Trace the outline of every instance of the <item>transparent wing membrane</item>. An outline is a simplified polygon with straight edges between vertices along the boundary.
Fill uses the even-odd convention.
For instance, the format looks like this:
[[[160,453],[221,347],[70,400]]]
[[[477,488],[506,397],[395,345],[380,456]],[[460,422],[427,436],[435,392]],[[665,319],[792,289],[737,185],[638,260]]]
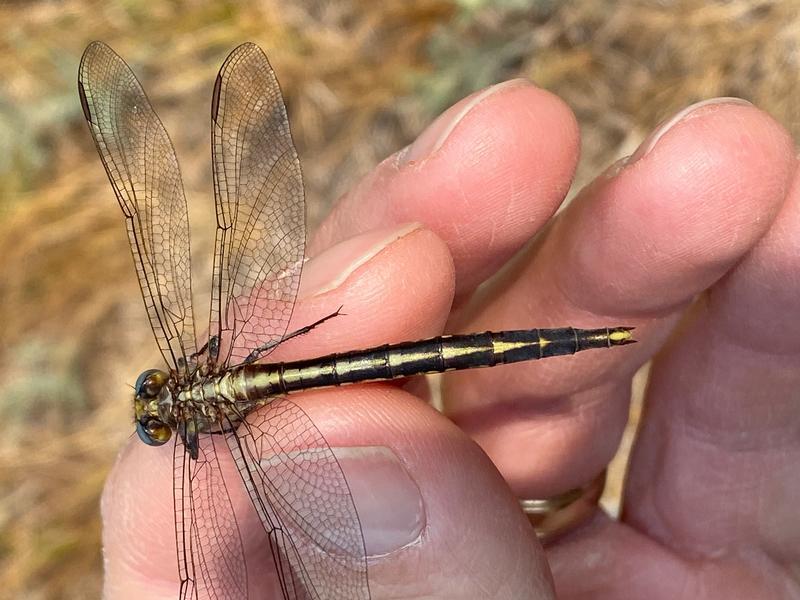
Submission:
[[[268,535],[285,598],[293,600],[303,598],[318,600],[367,600],[369,596],[364,542],[359,520],[346,479],[336,458],[322,435],[305,412],[289,400],[282,398],[274,401],[267,409],[250,414],[240,427],[238,434],[228,434],[227,441],[265,531]]]
[[[305,247],[304,193],[299,160],[291,137],[288,118],[278,82],[264,53],[257,45],[246,43],[236,48],[223,64],[216,81],[212,103],[212,153],[217,215],[217,229],[215,249],[209,347],[212,362],[222,366],[242,363],[256,347],[273,346],[286,332],[293,309],[299,284]]]
[[[305,246],[304,195],[300,167],[279,85],[263,51],[252,43],[237,47],[225,61],[216,80],[212,102],[212,151],[217,220],[209,342],[197,353],[192,308],[188,215],[177,159],[167,133],[130,68],[108,46],[95,41],[84,53],[79,72],[79,91],[84,113],[125,219],[142,294],[155,338],[170,368],[176,396],[203,378],[218,376],[229,367],[265,355],[285,337],[297,294]],[[305,413],[288,400],[279,400],[236,424],[224,411],[200,406],[206,399],[194,395],[178,414],[174,450],[174,510],[181,600],[237,600],[253,596],[242,538],[242,523],[258,520],[270,547],[271,565],[248,565],[257,570],[274,567],[284,600],[369,599],[364,543],[358,518],[342,469],[324,439]],[[198,432],[191,411],[214,414],[217,434]],[[229,490],[243,484],[248,504],[233,505]],[[208,369],[195,368],[201,353],[208,352]],[[294,332],[298,336],[324,320]]]
[[[178,561],[181,583],[180,600],[240,600],[247,597],[248,589],[246,562],[239,529],[217,454],[217,443],[227,452],[225,444],[215,436],[205,435],[201,440],[197,459],[192,459],[180,439],[175,442],[174,457],[175,483],[174,494]]]
[[[169,137],[140,84],[127,64],[112,49],[100,42],[93,42],[85,51],[79,68],[79,92],[83,110],[98,151],[125,218],[131,249],[142,294],[152,329],[162,355],[173,369],[186,373],[188,368],[186,359],[194,353],[196,341],[192,309],[190,252],[188,214],[178,162]]]

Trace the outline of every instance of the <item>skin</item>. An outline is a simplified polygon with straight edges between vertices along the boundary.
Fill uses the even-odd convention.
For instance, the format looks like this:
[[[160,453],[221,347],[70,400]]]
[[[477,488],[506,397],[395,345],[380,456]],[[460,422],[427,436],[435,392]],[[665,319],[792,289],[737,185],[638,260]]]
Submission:
[[[388,516],[417,507],[418,526],[398,548],[376,546],[369,530],[370,582],[373,598],[691,598],[695,599],[800,598],[800,528],[795,499],[800,496],[800,368],[800,185],[792,140],[779,124],[753,106],[725,101],[701,106],[658,128],[631,158],[611,166],[554,219],[578,162],[579,132],[573,113],[557,97],[521,80],[467,97],[444,114],[413,145],[384,161],[339,203],[313,239],[293,325],[301,326],[344,305],[346,314],[276,350],[270,362],[440,334],[537,326],[635,326],[639,344],[565,358],[448,375],[443,388],[446,417],[411,395],[421,385],[368,384],[294,396],[334,448],[386,448],[403,472],[374,473],[376,489],[410,478],[396,510],[389,501],[376,507]],[[176,598],[171,496],[171,445],[151,449],[134,438],[119,457],[103,496],[107,598]],[[618,522],[600,514],[544,551],[517,507],[517,498],[544,498],[590,482],[613,457],[627,418],[631,375],[652,358],[652,377],[625,488],[623,516]],[[258,553],[257,542],[246,541],[246,552]]]

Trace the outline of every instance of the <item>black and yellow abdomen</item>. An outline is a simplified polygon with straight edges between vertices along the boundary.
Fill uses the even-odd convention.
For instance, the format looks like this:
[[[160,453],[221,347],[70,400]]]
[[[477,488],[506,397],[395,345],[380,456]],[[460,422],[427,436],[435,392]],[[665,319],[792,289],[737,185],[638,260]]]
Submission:
[[[633,343],[629,327],[589,329],[566,328],[518,330],[461,335],[443,336],[419,341],[385,345],[369,349],[329,355],[308,360],[269,364],[249,364],[231,370],[238,389],[237,396],[263,399],[302,390],[369,381],[394,379],[422,374],[483,367],[571,354],[585,350]]]

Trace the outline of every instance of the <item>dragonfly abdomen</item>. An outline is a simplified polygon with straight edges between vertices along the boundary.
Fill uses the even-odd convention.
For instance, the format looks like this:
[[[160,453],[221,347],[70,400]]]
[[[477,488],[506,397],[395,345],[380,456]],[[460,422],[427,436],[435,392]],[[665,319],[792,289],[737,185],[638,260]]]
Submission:
[[[253,364],[240,367],[235,377],[246,389],[246,395],[251,399],[280,395],[300,390],[379,380],[387,380],[423,374],[482,367],[570,354],[585,350],[632,343],[630,328],[621,327],[608,329],[581,329],[569,328],[518,330],[461,335],[443,336],[420,341],[385,345],[369,349],[330,355],[308,360],[273,364]]]

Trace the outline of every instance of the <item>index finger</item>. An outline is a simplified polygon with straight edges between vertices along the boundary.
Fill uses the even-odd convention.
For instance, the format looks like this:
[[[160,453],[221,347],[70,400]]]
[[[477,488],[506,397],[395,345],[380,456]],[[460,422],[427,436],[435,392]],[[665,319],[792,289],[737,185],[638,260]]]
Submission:
[[[339,241],[363,232],[409,222],[420,222],[444,240],[453,256],[456,272],[456,297],[462,297],[495,272],[551,217],[567,193],[577,162],[579,152],[577,123],[571,111],[560,99],[524,80],[512,80],[476,93],[455,104],[430,125],[411,146],[386,159],[337,204],[314,237],[311,247],[312,255]]]

